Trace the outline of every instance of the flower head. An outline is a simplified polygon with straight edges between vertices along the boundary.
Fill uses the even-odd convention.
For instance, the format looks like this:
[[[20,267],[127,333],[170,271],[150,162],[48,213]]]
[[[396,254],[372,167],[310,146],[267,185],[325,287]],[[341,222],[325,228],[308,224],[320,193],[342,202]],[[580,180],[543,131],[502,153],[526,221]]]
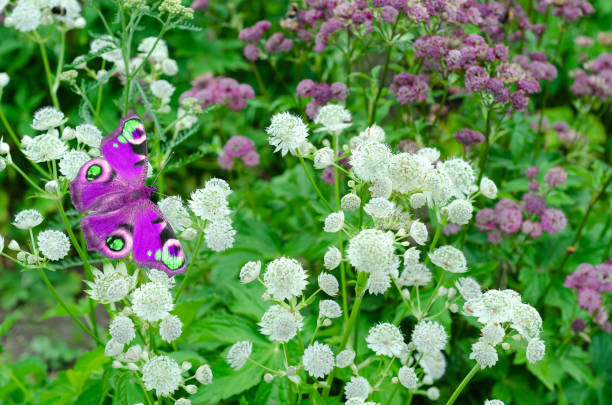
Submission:
[[[302,119],[290,113],[279,113],[272,117],[270,125],[265,129],[269,137],[268,140],[270,144],[275,147],[275,152],[280,150],[283,157],[288,152],[295,155],[298,147],[305,142],[308,136],[308,128]]]
[[[34,129],[41,131],[46,131],[46,130],[58,127],[63,124],[66,120],[62,112],[53,107],[43,107],[35,112],[33,121],[31,125]]]
[[[168,315],[164,317],[160,323],[159,329],[160,335],[165,342],[171,342],[179,338],[182,332],[182,323],[178,316],[174,315]]]
[[[264,275],[264,283],[269,294],[273,297],[279,300],[283,300],[302,295],[302,293],[307,284],[307,274],[299,262],[294,259],[281,257],[274,260],[267,265],[267,269]]]
[[[165,318],[174,306],[171,294],[166,285],[158,282],[149,282],[142,285],[132,293],[132,308],[137,316],[146,321],[154,322]]]
[[[66,177],[70,181],[74,180],[78,174],[82,166],[92,158],[85,152],[76,150],[72,150],[65,153],[61,159],[59,165],[60,173]]]
[[[435,321],[420,321],[415,327],[412,333],[412,340],[419,352],[433,354],[444,349],[448,338],[448,336],[442,325]]]
[[[478,341],[472,345],[472,351],[469,358],[475,360],[481,367],[481,369],[494,366],[498,360],[498,356],[497,352],[495,348],[489,344],[481,341]]]
[[[47,133],[37,136],[30,141],[25,148],[24,153],[28,159],[34,162],[45,162],[60,159],[68,149],[65,143],[59,139],[57,135],[52,131]]]
[[[336,135],[346,128],[351,125],[351,115],[349,111],[341,105],[335,104],[329,104],[320,108],[313,122],[322,126],[321,131],[326,131],[333,135]]]
[[[394,261],[394,238],[392,233],[383,231],[376,229],[365,229],[349,241],[349,245],[346,251],[347,257],[349,261],[357,270],[370,273],[381,272],[386,272],[392,265]]]
[[[467,271],[467,263],[464,255],[461,251],[450,245],[446,245],[436,249],[431,253],[429,255],[431,262],[447,271],[454,273],[462,273]]]
[[[168,221],[173,230],[177,232],[181,232],[192,225],[192,221],[186,208],[183,203],[182,199],[178,196],[170,196],[164,198],[158,202],[158,206]]]
[[[195,377],[197,381],[204,385],[208,385],[212,382],[213,376],[212,371],[209,365],[207,364],[201,366],[196,370]]]
[[[297,330],[302,328],[303,324],[301,319],[301,315],[298,319],[299,314],[293,314],[288,310],[278,305],[273,305],[264,314],[258,324],[262,334],[269,336],[270,340],[283,343],[287,342],[296,336]]]
[[[399,357],[404,347],[404,343],[402,334],[398,327],[390,323],[382,323],[370,328],[370,329],[366,340],[368,347],[378,355],[381,355],[391,357]]]
[[[78,141],[87,145],[95,148],[99,148],[102,140],[102,135],[100,130],[96,126],[89,124],[81,124],[75,128],[75,135]]]
[[[109,328],[109,332],[113,340],[121,344],[126,344],[132,341],[135,337],[135,330],[134,325],[132,321],[128,316],[119,315],[114,317],[111,323]]]
[[[311,376],[315,378],[322,378],[331,372],[335,364],[334,356],[329,346],[315,341],[312,345],[305,349],[302,361],[304,368],[308,373]]]
[[[192,211],[199,217],[204,220],[215,220],[224,218],[230,214],[228,206],[227,196],[232,192],[228,183],[221,179],[213,178],[205,182],[205,187],[192,193],[188,204]]]
[[[29,209],[21,211],[16,215],[13,223],[17,228],[22,229],[31,229],[42,223],[43,219],[42,215],[38,211],[34,209]]]
[[[240,370],[244,365],[250,356],[252,351],[252,343],[246,340],[244,341],[240,341],[236,343],[232,346],[228,352],[226,357],[229,364],[232,368],[236,370]]]
[[[142,379],[146,389],[149,390],[155,390],[157,396],[168,396],[175,392],[183,382],[181,375],[182,371],[177,362],[173,359],[167,356],[157,356],[147,361],[142,367]]]
[[[71,245],[69,239],[63,232],[54,230],[46,230],[39,233],[37,237],[39,249],[46,258],[52,261],[56,261],[62,259],[68,254]]]
[[[131,276],[128,275],[125,263],[121,262],[115,267],[108,263],[104,265],[103,272],[96,269],[93,270],[93,281],[85,281],[90,288],[87,292],[93,299],[103,304],[107,304],[121,300],[136,286],[136,280],[138,273],[136,272]],[[169,278],[163,273],[164,277]]]
[[[326,252],[324,256],[324,267],[329,270],[332,270],[338,267],[342,259],[341,251],[335,246],[330,246]]]
[[[261,269],[261,261],[249,261],[241,268],[239,278],[242,283],[249,283],[255,280],[259,276]]]
[[[348,400],[353,399],[357,399],[366,400],[370,393],[371,387],[367,379],[363,377],[359,376],[352,376],[349,382],[345,386],[345,395]]]

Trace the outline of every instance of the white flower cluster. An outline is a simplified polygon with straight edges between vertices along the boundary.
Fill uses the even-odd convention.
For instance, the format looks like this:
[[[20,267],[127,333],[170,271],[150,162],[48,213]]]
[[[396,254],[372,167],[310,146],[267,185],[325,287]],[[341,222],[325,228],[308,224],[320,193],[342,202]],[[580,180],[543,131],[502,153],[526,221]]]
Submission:
[[[17,0],[15,7],[10,10],[4,10],[7,15],[4,25],[12,27],[22,32],[30,32],[35,30],[42,25],[50,25],[56,23],[60,24],[63,30],[67,30],[84,28],[86,23],[85,19],[81,15],[81,4],[76,0],[44,0],[40,1],[28,0]],[[2,12],[4,7],[0,7],[0,12]]]

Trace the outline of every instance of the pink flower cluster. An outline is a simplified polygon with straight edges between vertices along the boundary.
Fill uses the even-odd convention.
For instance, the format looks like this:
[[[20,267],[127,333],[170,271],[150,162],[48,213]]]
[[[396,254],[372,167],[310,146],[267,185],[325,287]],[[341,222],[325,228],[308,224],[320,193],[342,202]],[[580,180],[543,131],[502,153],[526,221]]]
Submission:
[[[418,75],[407,73],[400,73],[394,77],[391,85],[390,86],[390,91],[395,94],[400,105],[407,105],[412,103],[425,101],[426,97],[430,90],[429,83],[429,76],[425,75]]]
[[[260,50],[257,44],[261,39],[265,31],[269,30],[271,25],[269,21],[263,20],[250,27],[245,28],[239,32],[239,39],[242,41],[247,42],[243,51],[244,56],[247,60],[254,61],[258,59]],[[280,32],[278,32],[271,35],[265,43],[265,51],[268,53],[278,53],[288,51],[293,48],[293,41]]]
[[[564,285],[567,288],[577,289],[579,306],[592,314],[595,313],[594,322],[607,332],[611,332],[611,327],[608,318],[608,313],[602,305],[602,293],[608,293],[612,291],[612,264],[605,263],[594,266],[586,263],[578,266],[576,270],[571,275],[567,276]]]
[[[247,107],[246,100],[247,99],[256,97],[254,91],[250,85],[246,84],[241,84],[232,78],[222,77],[215,77],[210,73],[205,73],[196,77],[192,82],[192,88],[182,93],[179,100],[189,97],[196,98],[203,108],[213,105],[225,105],[233,111],[239,111]]]
[[[245,166],[252,167],[259,164],[260,157],[255,149],[255,145],[251,139],[241,136],[232,136],[224,146],[222,152],[218,158],[219,165],[226,170],[232,170],[234,161],[237,158],[241,159]]]
[[[548,187],[545,193],[540,193],[540,183],[535,179],[540,171],[537,167],[530,167],[527,171],[527,176],[530,180],[528,187],[528,192],[523,195],[520,203],[507,199],[500,199],[494,209],[486,208],[480,210],[476,216],[476,225],[483,232],[487,232],[487,240],[494,245],[503,242],[503,235],[514,234],[520,231],[525,235],[535,239],[543,235],[543,231],[553,235],[562,231],[567,226],[567,218],[561,210],[547,207],[545,198],[548,192],[554,188],[565,183],[567,176],[565,170],[560,167],[554,167],[549,170],[544,179]]]
[[[326,83],[317,83],[309,79],[305,79],[298,83],[296,89],[297,95],[302,98],[313,98],[306,106],[306,114],[310,120],[313,120],[316,116],[320,108],[328,103],[333,99],[340,101],[344,101],[348,96],[349,90],[345,84],[341,82],[335,82],[330,85]]]
[[[539,13],[546,14],[548,5],[554,8],[553,9],[552,14],[556,16],[563,16],[567,21],[572,21],[595,12],[593,6],[586,0],[569,0],[559,1],[539,0],[536,9]]]
[[[585,63],[585,69],[576,69],[570,73],[574,78],[574,82],[569,89],[577,96],[594,96],[606,102],[612,99],[612,53],[602,53],[595,59]]]

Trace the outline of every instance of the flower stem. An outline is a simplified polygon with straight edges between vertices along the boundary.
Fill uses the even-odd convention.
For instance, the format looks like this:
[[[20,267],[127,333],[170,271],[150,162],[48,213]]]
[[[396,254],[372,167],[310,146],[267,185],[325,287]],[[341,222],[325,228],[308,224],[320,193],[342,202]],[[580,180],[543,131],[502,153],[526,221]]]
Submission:
[[[45,283],[55,298],[62,307],[68,314],[79,326],[83,331],[89,335],[100,345],[104,345],[104,343],[92,332],[84,325],[68,307],[59,295],[47,277],[42,267],[38,267],[39,272]]]
[[[348,320],[348,298],[346,284],[346,277],[345,262],[341,260],[340,265],[341,284],[342,300],[343,316],[345,324]],[[341,207],[340,200],[340,183],[338,175],[339,175],[337,165],[334,164],[334,183],[335,187],[336,209],[339,212]],[[342,229],[338,233],[338,247],[342,257],[344,256],[343,247],[343,238]],[[339,135],[334,137],[334,156],[337,158],[339,146]]]
[[[477,362],[474,366],[466,376],[455,390],[449,399],[446,403],[446,405],[452,405],[473,377],[479,370],[480,366]]]
[[[315,190],[323,202],[327,207],[329,210],[333,212],[334,210],[322,193],[316,184],[309,171],[302,156],[299,156],[299,159],[308,179]]]
[[[479,166],[479,174],[477,184],[479,184],[484,174],[487,159],[490,147],[491,120],[493,113],[491,109],[487,109],[487,113],[485,131],[485,136],[484,147],[480,157]]]
[[[270,100],[269,95],[264,84],[258,68],[254,61],[251,61],[251,66],[258,85],[259,89],[266,100],[268,101]]]
[[[204,237],[204,233],[202,230],[199,235],[193,255],[189,264],[186,270],[185,275],[178,289],[175,297],[175,301],[178,302],[178,299],[186,285],[186,282],[189,276],[191,268],[192,268],[194,263],[196,259],[202,243]]]
[[[381,95],[383,88],[385,84],[389,66],[391,54],[393,49],[393,45],[389,43],[387,49],[385,57],[385,61],[383,67],[383,72],[379,82],[376,94],[371,104],[370,110],[369,125],[371,126],[374,122],[376,118],[376,111],[377,103]],[[391,41],[395,35],[395,31],[400,19],[401,13],[397,18],[391,32]]]
[[[44,44],[44,43],[38,34],[36,34],[36,38],[39,45],[45,71],[47,82],[49,88],[49,92],[54,106],[57,110],[61,111],[60,105],[57,96],[56,92],[54,90],[54,79],[53,79],[46,50]]]

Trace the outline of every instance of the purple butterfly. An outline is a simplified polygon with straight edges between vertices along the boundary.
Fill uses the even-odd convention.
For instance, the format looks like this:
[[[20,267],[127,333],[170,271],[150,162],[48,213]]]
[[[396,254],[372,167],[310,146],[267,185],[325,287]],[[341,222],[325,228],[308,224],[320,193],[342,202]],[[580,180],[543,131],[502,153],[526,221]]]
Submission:
[[[121,120],[119,126],[110,134],[103,139],[100,147],[103,157],[94,158],[82,166],[77,176],[70,184],[72,202],[78,212],[92,211],[82,219],[82,229],[88,250],[95,250],[111,258],[125,257],[132,252],[135,263],[140,266],[164,270],[169,276],[184,272],[187,261],[183,249],[174,232],[159,208],[148,198],[158,188],[145,185],[148,166],[146,135],[143,124],[138,116],[132,115]]]

